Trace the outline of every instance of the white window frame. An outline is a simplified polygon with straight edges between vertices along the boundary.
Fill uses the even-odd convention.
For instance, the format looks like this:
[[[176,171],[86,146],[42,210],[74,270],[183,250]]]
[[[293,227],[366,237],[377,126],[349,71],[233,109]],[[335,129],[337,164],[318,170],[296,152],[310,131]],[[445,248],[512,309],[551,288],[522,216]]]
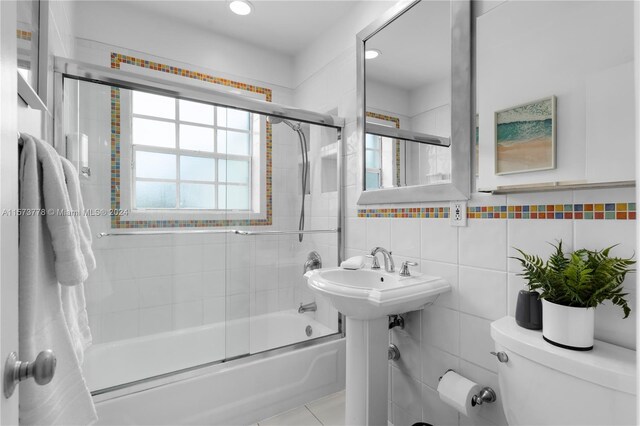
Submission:
[[[367,155],[368,152],[375,152],[378,158],[379,168],[366,167],[366,173],[370,173],[377,174],[378,178],[378,186],[375,188],[366,188],[369,189],[382,189],[382,172],[383,174],[382,165],[382,139],[380,136],[369,134],[366,135],[369,136],[374,137],[377,142],[377,148],[369,148],[365,142],[365,164],[367,163],[366,159],[368,158]]]
[[[214,107],[214,124],[210,125],[180,120],[179,113],[179,100],[175,99],[175,118],[171,119],[132,113],[132,90],[121,90],[120,101],[121,120],[120,145],[120,201],[122,208],[130,211],[129,220],[241,220],[266,219],[266,119],[258,114],[250,114],[250,129],[246,131],[217,125],[217,109]],[[144,145],[134,145],[132,139],[133,117],[175,123],[176,148],[167,148]],[[135,181],[167,182],[176,183],[176,208],[136,208],[135,203]],[[136,178],[135,161],[137,151],[172,154],[176,156],[176,179]],[[180,183],[200,183],[215,186],[215,209],[206,209],[180,207]],[[192,156],[216,159],[215,181],[193,181],[180,179],[180,156]],[[180,149],[179,123],[213,129],[214,133],[214,152]],[[217,130],[239,131],[250,135],[249,156],[217,153]],[[249,186],[249,209],[243,210],[218,209],[218,190],[220,185],[231,186]],[[218,180],[219,159],[249,161],[249,180],[247,184],[222,182]]]

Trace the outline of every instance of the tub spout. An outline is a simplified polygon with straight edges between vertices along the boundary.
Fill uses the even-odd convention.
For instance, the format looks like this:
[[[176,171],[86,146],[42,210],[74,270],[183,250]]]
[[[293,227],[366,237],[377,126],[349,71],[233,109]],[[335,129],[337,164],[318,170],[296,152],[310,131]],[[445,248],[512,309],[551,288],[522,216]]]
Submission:
[[[301,302],[297,312],[301,314],[303,313],[308,312],[313,312],[317,311],[317,305],[315,301],[304,305]]]

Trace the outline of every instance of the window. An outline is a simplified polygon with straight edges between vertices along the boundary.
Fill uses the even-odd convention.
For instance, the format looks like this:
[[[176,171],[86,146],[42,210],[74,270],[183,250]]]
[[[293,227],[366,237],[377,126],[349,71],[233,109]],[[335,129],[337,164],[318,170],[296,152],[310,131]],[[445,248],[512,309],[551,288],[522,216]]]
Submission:
[[[379,189],[381,186],[382,169],[381,165],[382,161],[382,137],[370,134],[366,134],[365,154],[366,174],[366,189]]]
[[[260,145],[252,143],[254,138],[259,139],[260,119],[257,115],[244,111],[141,92],[132,91],[131,104],[132,208],[138,210],[149,209],[251,211],[252,207],[252,161]]]

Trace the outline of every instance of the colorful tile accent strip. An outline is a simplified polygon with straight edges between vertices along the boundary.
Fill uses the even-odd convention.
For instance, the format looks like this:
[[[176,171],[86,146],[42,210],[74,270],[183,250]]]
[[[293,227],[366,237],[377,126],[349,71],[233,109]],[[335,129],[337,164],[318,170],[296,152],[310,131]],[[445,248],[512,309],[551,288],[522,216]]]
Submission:
[[[397,187],[401,186],[401,174],[400,169],[401,161],[400,142],[396,140],[395,151],[396,179],[396,185]],[[380,120],[387,121],[395,123],[395,127],[399,129],[400,127],[400,119],[397,117],[380,114],[372,112],[366,112],[367,117],[375,118]]]
[[[450,209],[447,207],[431,207],[427,208],[399,208],[377,209],[362,209],[358,210],[358,217],[385,218],[448,218]]]
[[[32,40],[32,32],[30,31],[26,31],[18,29],[16,30],[17,36],[17,38],[20,39],[30,41]]]
[[[467,208],[467,218],[472,219],[534,219],[557,220],[565,219],[588,220],[636,220],[636,203],[623,203],[564,204],[520,205],[476,206]],[[449,207],[430,207],[428,208],[399,208],[377,209],[358,209],[358,217],[399,218],[449,218]]]
[[[266,185],[266,214],[264,219],[257,219],[235,220],[231,219],[215,220],[129,220],[122,216],[111,216],[111,228],[169,228],[182,227],[187,228],[241,226],[267,226],[272,225],[273,208],[272,193],[272,153],[273,143],[271,123],[266,122],[266,169],[265,173]],[[272,102],[272,89],[260,87],[213,76],[198,72],[116,53],[111,53],[111,68],[119,70],[122,63],[172,74],[264,95],[266,102]],[[121,210],[120,189],[121,180],[120,169],[120,126],[121,120],[120,89],[112,86],[111,91],[111,208],[115,210]]]

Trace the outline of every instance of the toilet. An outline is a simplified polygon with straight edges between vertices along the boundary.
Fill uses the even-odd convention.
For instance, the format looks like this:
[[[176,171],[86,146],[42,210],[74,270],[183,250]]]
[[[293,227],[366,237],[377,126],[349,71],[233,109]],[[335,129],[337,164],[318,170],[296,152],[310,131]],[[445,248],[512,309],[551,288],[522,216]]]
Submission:
[[[505,317],[491,323],[491,336],[495,343],[498,363],[499,392],[504,412],[509,425],[636,425],[636,351],[596,340],[592,351],[582,352],[568,350],[554,346],[544,341],[541,332],[522,328],[517,325],[513,317]]]

